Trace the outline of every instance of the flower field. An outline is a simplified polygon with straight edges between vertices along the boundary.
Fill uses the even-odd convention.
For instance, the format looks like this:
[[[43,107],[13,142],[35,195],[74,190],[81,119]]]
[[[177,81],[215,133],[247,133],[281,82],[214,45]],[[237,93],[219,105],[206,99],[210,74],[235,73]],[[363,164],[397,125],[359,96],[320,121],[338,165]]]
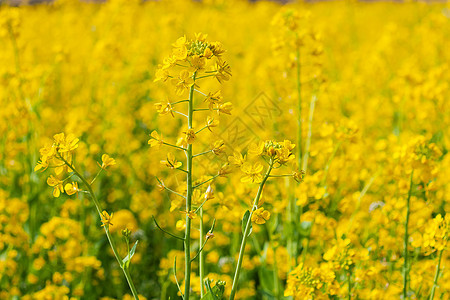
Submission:
[[[450,299],[450,153],[450,5],[446,3],[333,1],[305,3],[251,2],[240,0],[166,1],[111,0],[101,3],[68,0],[17,6],[0,5],[0,299],[230,299]]]

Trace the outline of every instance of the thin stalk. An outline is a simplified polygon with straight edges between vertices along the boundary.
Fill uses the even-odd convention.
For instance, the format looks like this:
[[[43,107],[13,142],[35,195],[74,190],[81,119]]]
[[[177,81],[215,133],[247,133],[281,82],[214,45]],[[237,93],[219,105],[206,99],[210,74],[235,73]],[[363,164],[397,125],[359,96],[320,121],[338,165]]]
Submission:
[[[280,291],[281,291],[280,286],[280,281],[278,277],[278,272],[277,257],[278,256],[274,255],[274,268],[273,272],[274,288],[274,292],[277,300],[281,300],[281,296]],[[276,253],[276,248],[273,249],[274,253],[275,255]]]
[[[137,291],[131,278],[128,268],[125,268],[120,257],[114,242],[110,233],[108,225],[107,224],[104,228],[107,238],[115,256],[124,274],[135,299],[135,300],[139,300]],[[99,202],[96,197],[89,182],[74,168],[72,164],[71,164],[61,156],[59,158],[65,162],[67,166],[71,168],[72,170],[80,179],[86,186],[93,202],[101,219],[102,219],[102,209]]]
[[[212,150],[208,150],[194,155],[192,156],[195,157],[196,157],[207,154],[211,152],[212,152]]]
[[[302,133],[302,106],[301,83],[301,75],[300,52],[300,48],[298,45],[296,55],[296,67],[297,75],[296,79],[297,93],[297,102],[298,109],[297,116],[297,144],[298,150],[297,165],[299,169],[302,165],[302,157],[303,153],[302,148],[303,148]],[[291,227],[294,222],[299,219],[296,203],[296,198],[293,192],[293,188],[289,188],[289,196],[287,208],[287,221]],[[292,259],[297,257],[297,248],[295,240],[297,240],[297,235],[289,235],[287,239],[287,248],[289,256],[289,263],[288,272],[292,271],[292,265],[291,263]]]
[[[351,271],[349,270],[348,274],[347,272],[348,286],[348,300],[351,300]]]
[[[189,300],[190,292],[191,259],[190,257],[191,247],[191,220],[186,213],[186,224],[184,245],[185,251],[185,286],[184,299]],[[193,153],[192,144],[188,144],[186,152],[187,162],[187,182],[186,205],[186,212],[191,211],[192,202],[193,184],[192,179],[193,167],[192,163],[193,159]],[[187,117],[188,121],[188,128],[192,129],[193,118],[194,108],[194,96],[196,73],[194,73],[193,76],[194,83],[191,87],[189,92],[188,113]]]
[[[164,142],[163,143],[163,144],[180,150],[186,151],[186,150],[185,148],[174,145]]]
[[[300,47],[297,47],[296,59],[297,71],[297,80],[298,108],[298,149],[299,153],[298,160],[298,166],[300,167],[302,164],[302,111],[302,107],[301,86],[301,74],[300,53]]]
[[[436,267],[436,270],[433,282],[432,290],[431,291],[430,298],[428,299],[433,300],[434,298],[435,290],[437,286],[437,283],[440,271],[440,268],[442,257],[444,250],[445,249],[442,249],[439,254],[438,263]]]
[[[219,177],[218,173],[217,175],[215,175],[208,179],[192,187],[194,188],[194,189],[208,182],[213,180],[218,177]]]
[[[256,209],[260,198],[262,193],[263,188],[266,182],[270,175],[270,173],[273,167],[273,162],[271,162],[267,171],[263,179],[260,184],[256,195],[253,204],[243,235],[241,244],[240,249],[239,256],[234,276],[231,293],[230,294],[229,300],[234,300],[237,289],[238,282],[241,269],[245,250],[246,243],[250,229],[251,225],[251,218],[253,213]]]
[[[101,173],[103,170],[103,168],[101,168],[97,174],[91,182],[90,185],[92,185]]]
[[[302,165],[301,169],[305,171],[307,170],[309,155],[310,146],[311,144],[312,132],[313,114],[314,116],[315,105],[317,98],[315,95],[311,98],[309,115],[308,122],[308,131],[307,138],[305,143],[305,147],[304,156],[302,161]]]
[[[410,211],[410,200],[412,192],[413,184],[413,177],[414,171],[411,172],[410,181],[410,187],[408,192],[406,210],[407,208],[405,225],[404,244],[404,255],[403,276],[403,299],[407,299],[407,297],[408,273],[408,238],[409,240],[408,230]]]
[[[204,294],[204,289],[203,285],[204,279],[204,254],[203,250],[204,244],[204,238],[205,232],[204,234],[203,214],[203,207],[201,207],[199,211],[200,223],[200,237],[199,244],[203,247],[198,251],[200,251],[199,256],[199,272],[200,282],[201,294],[201,298],[203,298]]]

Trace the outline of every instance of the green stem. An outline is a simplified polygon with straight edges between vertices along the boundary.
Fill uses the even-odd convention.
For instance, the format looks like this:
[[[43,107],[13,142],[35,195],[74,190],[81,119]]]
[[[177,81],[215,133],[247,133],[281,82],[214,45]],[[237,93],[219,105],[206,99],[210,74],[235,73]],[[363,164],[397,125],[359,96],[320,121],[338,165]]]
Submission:
[[[310,106],[309,116],[308,121],[308,129],[307,138],[305,144],[305,148],[303,160],[301,169],[305,171],[307,170],[308,161],[309,157],[309,152],[311,143],[312,135],[312,127],[315,105],[317,98],[315,94],[311,99]]]
[[[296,59],[297,59],[297,83],[298,105],[298,149],[299,153],[298,162],[298,167],[302,167],[302,154],[303,156],[302,149],[302,118],[301,120],[302,114],[302,107],[301,86],[301,74],[300,53],[300,49],[301,48],[297,47]]]
[[[348,286],[348,300],[351,300],[351,271],[349,270],[348,274],[347,272]]]
[[[213,180],[218,177],[219,177],[218,173],[217,175],[215,175],[208,179],[192,187],[194,188],[194,189],[208,182]]]
[[[445,249],[442,249],[439,254],[438,263],[436,267],[436,271],[435,274],[432,288],[430,296],[430,298],[428,299],[433,300],[434,298],[435,290],[437,286],[437,283],[440,271],[440,268],[442,257],[444,250]]]
[[[274,292],[277,300],[280,300],[281,298],[280,279],[279,281],[278,274],[278,269],[276,252],[276,248],[273,248],[274,254],[274,268],[273,272],[274,288]]]
[[[135,300],[139,300],[138,298],[138,294],[135,287],[128,270],[123,264],[109,230],[108,224],[104,228],[107,238],[115,256],[127,280],[129,286],[134,296]],[[59,158],[65,162],[80,179],[84,183],[88,190],[89,194],[90,194],[99,215],[102,220],[102,209],[99,202],[96,197],[89,182],[74,168],[72,164],[71,164],[61,156]]]
[[[191,247],[191,220],[186,213],[186,224],[184,245],[185,251],[185,286],[184,299],[189,300],[190,292],[191,259],[190,257]],[[188,144],[186,152],[187,162],[187,182],[186,205],[186,212],[191,211],[192,202],[193,184],[192,179],[193,167],[192,162],[193,158],[193,154],[192,144]],[[193,108],[194,104],[194,91],[195,87],[196,71],[193,75],[194,84],[191,87],[189,92],[188,113],[188,128],[192,129],[193,116],[194,110]]]
[[[199,211],[200,223],[200,238],[199,245],[203,247],[200,249],[199,260],[199,274],[200,280],[201,294],[201,298],[203,298],[204,294],[204,289],[203,285],[204,279],[204,253],[203,249],[204,245],[204,238],[205,232],[204,234],[203,214],[203,208],[201,207]]]
[[[103,168],[101,168],[97,174],[91,182],[90,185],[92,185],[101,173],[103,170]]]
[[[211,152],[212,152],[212,150],[208,150],[194,155],[192,156],[195,157],[196,157],[207,154]]]
[[[410,187],[408,192],[406,208],[407,209],[406,216],[405,226],[404,243],[404,255],[403,276],[403,299],[407,299],[407,297],[408,273],[408,238],[409,240],[408,230],[410,211],[410,200],[412,192],[413,184],[413,179],[414,169],[411,173],[410,180]]]
[[[230,294],[229,300],[233,300],[236,294],[239,277],[242,265],[245,248],[251,225],[251,218],[253,213],[256,209],[260,198],[262,193],[263,188],[266,182],[270,175],[270,173],[273,167],[273,162],[270,162],[268,170],[260,184],[255,198],[253,204],[243,235],[241,244],[240,249],[239,256],[234,276],[231,293]]]

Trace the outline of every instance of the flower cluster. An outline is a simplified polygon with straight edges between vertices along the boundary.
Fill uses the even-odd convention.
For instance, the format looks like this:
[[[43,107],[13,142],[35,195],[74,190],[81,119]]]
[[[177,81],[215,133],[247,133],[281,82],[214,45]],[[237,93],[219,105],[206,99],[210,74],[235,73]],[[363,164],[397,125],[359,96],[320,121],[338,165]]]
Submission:
[[[283,296],[292,296],[295,300],[306,299],[328,299],[339,293],[340,287],[336,280],[335,274],[328,264],[322,264],[318,267],[309,267],[299,264],[294,270],[290,272],[287,281],[287,285]]]

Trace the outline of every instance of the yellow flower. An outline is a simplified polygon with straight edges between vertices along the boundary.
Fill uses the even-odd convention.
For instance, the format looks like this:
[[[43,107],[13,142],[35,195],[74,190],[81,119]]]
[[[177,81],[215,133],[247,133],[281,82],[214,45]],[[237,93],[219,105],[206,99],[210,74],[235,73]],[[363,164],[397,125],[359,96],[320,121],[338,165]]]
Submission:
[[[303,180],[305,172],[304,170],[299,170],[301,171],[294,171],[292,175],[295,181],[296,180],[298,182],[303,182]]]
[[[123,230],[127,229],[132,232],[134,232],[138,229],[138,225],[137,221],[132,212],[126,209],[122,209],[115,212],[114,216],[115,220],[115,225],[111,230],[111,232],[120,232]]]
[[[163,139],[162,134],[160,136],[156,130],[155,130],[151,132],[150,136],[152,137],[148,142],[148,143],[150,146],[151,147],[157,146],[159,149],[163,143]]]
[[[187,90],[191,88],[191,87],[194,83],[194,81],[189,72],[185,70],[181,71],[178,77],[179,78],[175,78],[171,81],[175,86],[177,95],[181,95]]]
[[[229,65],[225,62],[223,62],[220,60],[219,59],[216,63],[214,73],[215,71],[214,75],[219,82],[220,83],[224,82],[222,81],[227,81],[230,79],[231,75],[231,69]]]
[[[231,173],[232,172],[231,168],[228,163],[224,163],[226,164],[223,164],[218,172],[218,175],[224,177],[226,177],[226,175]]]
[[[182,166],[182,163],[177,161],[175,157],[172,153],[169,152],[167,155],[167,159],[165,161],[161,161],[161,164],[163,164],[167,166],[167,167],[172,169],[176,169]]]
[[[173,118],[174,116],[173,109],[170,102],[164,103],[159,102],[154,104],[158,113],[161,115],[171,114]]]
[[[116,163],[115,159],[110,157],[109,155],[105,154],[103,154],[102,157],[102,163],[101,167],[102,169],[106,169],[107,167],[116,165]]]
[[[209,109],[212,111],[214,107],[218,105],[222,102],[222,97],[221,92],[220,90],[213,93],[210,92],[205,99],[204,102],[209,104],[208,105]]]
[[[258,162],[253,165],[249,163],[245,163],[241,166],[241,170],[246,174],[241,178],[241,182],[245,182],[258,183],[262,181],[263,177],[264,176],[260,173],[263,171],[263,165]]]
[[[276,149],[276,155],[275,159],[278,163],[282,165],[294,159],[296,157],[286,148],[282,148],[280,149]]]
[[[253,156],[255,157],[260,156],[264,153],[265,149],[265,144],[266,143],[262,142],[257,143],[259,144],[253,143],[249,146],[249,148],[248,152],[249,156]]]
[[[196,135],[194,129],[191,128],[189,129],[186,130],[188,131],[182,132],[186,134],[185,139],[188,144],[192,144],[194,141],[196,137]]]
[[[113,224],[112,225],[111,221],[113,217],[113,213],[112,212],[110,216],[107,211],[104,210],[101,215],[102,218],[101,221],[103,224],[101,225],[102,227],[106,225],[108,226],[112,226]]]
[[[253,222],[260,225],[265,223],[270,217],[270,212],[261,207],[261,208],[256,209],[253,213],[251,218],[252,222]]]
[[[182,213],[186,215],[191,219],[197,218],[196,217],[196,215],[195,210],[192,210],[188,212],[186,211],[182,211]]]
[[[160,81],[160,80],[164,82],[167,81],[168,78],[170,78],[170,75],[167,69],[163,69],[162,66],[163,65],[160,65],[156,72],[154,82]]]
[[[55,135],[55,141],[59,147],[59,152],[67,152],[75,150],[78,146],[79,139],[74,136],[73,134],[69,134],[65,139],[64,137],[64,133],[60,133],[62,134]]]
[[[283,147],[290,151],[292,151],[295,147],[297,145],[293,144],[292,143],[290,140],[284,140],[283,144],[282,142]]]
[[[241,154],[242,153],[235,151],[237,152],[234,152],[233,156],[228,157],[228,160],[230,164],[237,165],[239,167],[240,167],[245,163],[246,157]]]
[[[49,164],[47,163],[49,162],[43,159],[39,160],[41,161],[38,161],[37,165],[35,166],[34,171],[38,171],[38,170],[42,169],[42,172],[46,170],[47,169]]]
[[[219,121],[209,116],[208,115],[206,122],[206,126],[208,129],[208,130],[212,132],[211,128],[213,127],[217,127],[219,123]]]
[[[56,178],[52,175],[50,175],[47,180],[47,184],[52,187],[54,187],[53,194],[54,197],[59,197],[61,193],[64,193],[63,181],[60,180]]]
[[[67,183],[64,188],[68,196],[69,194],[69,196],[77,193],[81,190],[78,188],[78,184],[77,182],[73,182],[71,183]]]
[[[212,49],[206,48],[205,49],[203,55],[205,58],[209,59],[214,55],[212,51],[210,50]]]
[[[172,56],[164,58],[162,68],[162,70],[165,70],[175,65],[177,61],[176,57],[175,56]]]
[[[215,56],[221,56],[221,54],[225,53],[225,49],[223,49],[223,45],[219,42],[214,42],[210,44],[209,47]]]
[[[212,146],[212,150],[211,151],[216,155],[218,155],[223,152],[225,145],[223,140],[218,140],[220,141],[216,141]]]
[[[190,70],[194,72],[194,71],[203,70],[206,64],[206,58],[202,57],[201,57],[198,55],[193,55],[191,59],[191,66]]]
[[[214,192],[210,184],[205,192],[204,197],[205,200],[210,200],[214,198]]]
[[[231,115],[231,111],[233,108],[233,106],[231,102],[226,102],[226,103],[219,105],[218,110],[219,115],[221,113]]]

